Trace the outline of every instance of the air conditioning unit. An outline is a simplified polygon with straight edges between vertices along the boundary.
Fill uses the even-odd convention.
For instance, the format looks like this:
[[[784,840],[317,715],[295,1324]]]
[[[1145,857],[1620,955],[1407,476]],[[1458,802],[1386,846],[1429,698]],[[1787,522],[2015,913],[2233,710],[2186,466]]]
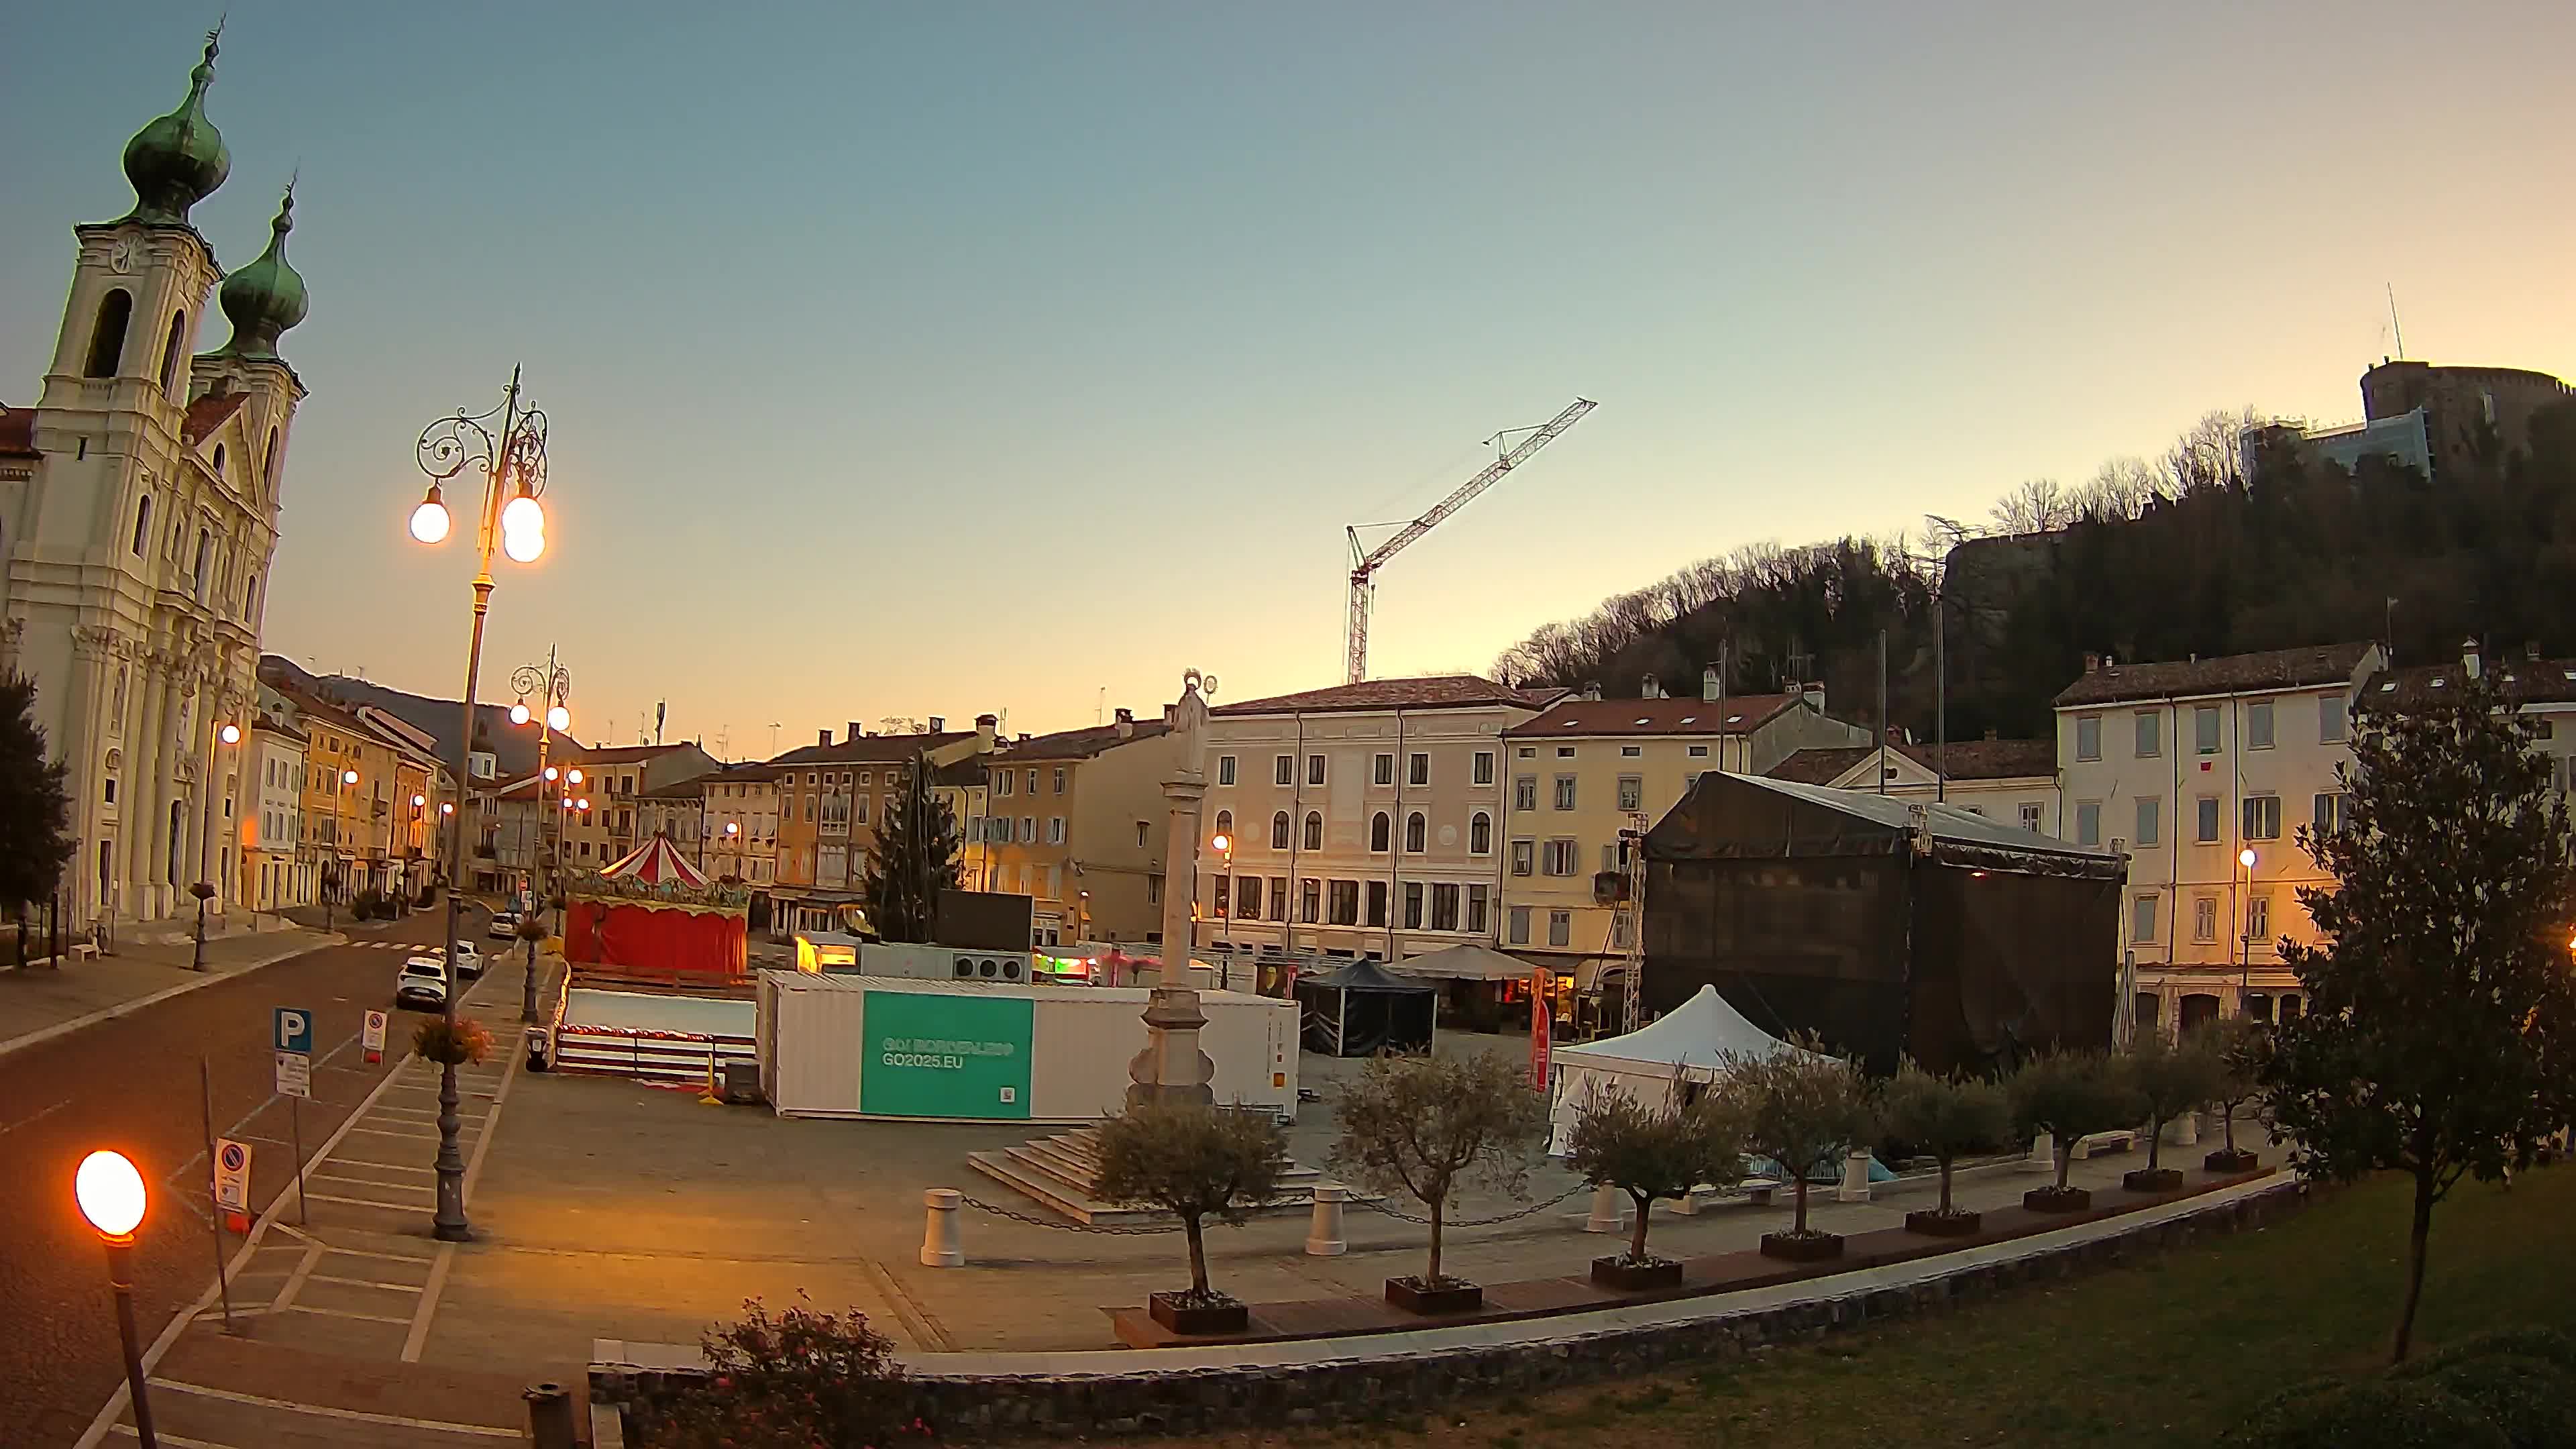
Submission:
[[[866,943],[859,951],[859,974],[929,981],[1025,984],[1031,980],[1032,964],[1030,954],[939,946],[931,944]]]

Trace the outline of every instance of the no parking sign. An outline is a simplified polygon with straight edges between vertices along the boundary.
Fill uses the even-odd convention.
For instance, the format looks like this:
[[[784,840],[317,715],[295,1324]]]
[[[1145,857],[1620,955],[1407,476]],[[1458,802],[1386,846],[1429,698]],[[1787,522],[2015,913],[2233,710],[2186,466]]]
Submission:
[[[219,1139],[214,1156],[214,1200],[218,1209],[238,1213],[247,1211],[247,1188],[252,1150],[249,1144],[229,1139]]]

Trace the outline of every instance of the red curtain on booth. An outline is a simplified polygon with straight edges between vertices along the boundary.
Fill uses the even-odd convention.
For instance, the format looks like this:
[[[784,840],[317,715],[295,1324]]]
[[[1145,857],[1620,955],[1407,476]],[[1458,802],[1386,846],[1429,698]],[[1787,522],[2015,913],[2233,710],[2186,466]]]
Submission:
[[[747,978],[747,916],[710,910],[650,906],[635,902],[576,898],[569,903],[566,930],[566,958],[577,964],[595,965],[639,976],[709,976],[738,981]]]

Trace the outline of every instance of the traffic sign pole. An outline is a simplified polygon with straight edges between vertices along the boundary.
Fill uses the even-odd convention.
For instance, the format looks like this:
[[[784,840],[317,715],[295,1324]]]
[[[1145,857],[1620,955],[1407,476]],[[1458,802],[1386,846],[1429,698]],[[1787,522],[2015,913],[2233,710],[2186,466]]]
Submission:
[[[210,1063],[201,1053],[201,1098],[202,1118],[211,1186],[212,1175],[219,1171],[212,1123]],[[224,1330],[228,1335],[237,1332],[230,1309],[223,1234],[220,1228],[212,1236],[222,1305]],[[216,1207],[219,1223],[223,1209],[218,1201]]]
[[[300,1141],[300,1099],[290,1097],[290,1117],[299,1226],[309,1226],[303,1169],[304,1162]]]
[[[274,1009],[272,1041],[276,1073],[276,1091],[289,1100],[299,1226],[309,1226],[300,1140],[300,1100],[310,1096],[310,1055],[312,1048],[312,1012],[298,1008],[280,1007]]]

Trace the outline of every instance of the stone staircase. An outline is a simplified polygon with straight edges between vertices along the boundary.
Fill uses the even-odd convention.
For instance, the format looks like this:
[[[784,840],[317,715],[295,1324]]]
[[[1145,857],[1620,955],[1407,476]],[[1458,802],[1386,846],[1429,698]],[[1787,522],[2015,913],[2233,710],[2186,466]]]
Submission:
[[[967,1160],[974,1169],[1074,1221],[1088,1225],[1126,1225],[1159,1221],[1169,1216],[1156,1210],[1105,1202],[1096,1195],[1100,1169],[1096,1128],[1082,1128],[995,1151],[970,1152]],[[1281,1176],[1278,1195],[1252,1213],[1302,1212],[1312,1207],[1314,1188],[1325,1180],[1317,1169],[1292,1162]]]

